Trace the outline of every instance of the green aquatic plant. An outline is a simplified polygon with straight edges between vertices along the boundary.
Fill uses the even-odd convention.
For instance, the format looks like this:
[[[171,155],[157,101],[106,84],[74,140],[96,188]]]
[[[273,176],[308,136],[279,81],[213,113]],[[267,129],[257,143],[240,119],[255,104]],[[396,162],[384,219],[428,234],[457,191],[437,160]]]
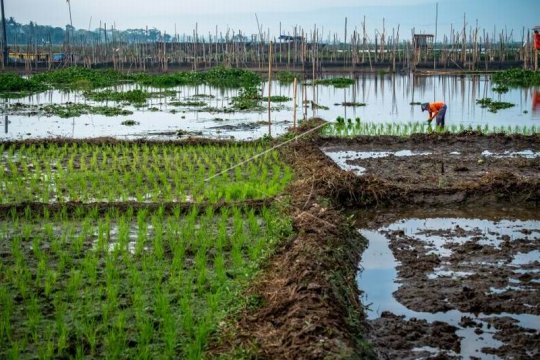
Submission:
[[[291,100],[291,98],[281,95],[272,95],[274,96],[270,96],[270,101],[273,102],[286,102]],[[268,97],[262,97],[261,100],[266,102],[268,101]]]
[[[253,109],[262,108],[259,103],[261,100],[260,91],[257,87],[253,86],[248,86],[250,87],[245,87],[239,90],[238,95],[232,98],[231,104],[233,109],[240,110],[249,110]]]
[[[31,79],[39,83],[53,86],[57,88],[70,89],[81,89],[83,90],[110,86],[125,82],[131,82],[131,77],[114,70],[108,69],[104,70],[90,69],[77,66],[73,66],[57,70],[49,71],[33,75]]]
[[[368,105],[366,103],[352,102],[342,102],[341,105],[345,107],[360,107]]]
[[[509,108],[514,106],[516,105],[508,102],[494,101],[490,98],[483,98],[481,99],[477,99],[476,102],[478,104],[483,108],[487,108],[488,110],[489,111],[495,113],[499,110]]]
[[[20,97],[25,96],[29,94],[46,90],[48,87],[32,78],[25,78],[13,73],[9,73],[0,73],[0,95],[3,97]]]
[[[354,84],[355,83],[354,79],[338,77],[334,77],[336,78],[319,79],[315,80],[314,84],[317,85],[329,86],[333,86],[337,88],[345,88],[350,86]]]
[[[178,107],[200,107],[207,106],[207,103],[203,101],[200,101],[189,100],[185,101],[173,101],[168,103],[168,105]]]
[[[521,68],[515,68],[508,70],[494,73],[492,76],[492,81],[496,84],[500,86],[513,87],[523,87],[540,86],[540,72]]]
[[[87,98],[94,101],[113,101],[117,102],[138,103],[142,104],[146,102],[148,98],[150,98],[152,94],[144,90],[138,89],[130,90],[123,92],[115,91],[108,89],[107,90],[97,91],[93,91],[85,92],[84,95]]]
[[[303,79],[303,75],[301,74],[297,74],[290,71],[278,71],[276,74],[276,78],[280,83],[285,84],[291,84],[294,82],[294,78],[297,78],[297,80],[301,80]]]

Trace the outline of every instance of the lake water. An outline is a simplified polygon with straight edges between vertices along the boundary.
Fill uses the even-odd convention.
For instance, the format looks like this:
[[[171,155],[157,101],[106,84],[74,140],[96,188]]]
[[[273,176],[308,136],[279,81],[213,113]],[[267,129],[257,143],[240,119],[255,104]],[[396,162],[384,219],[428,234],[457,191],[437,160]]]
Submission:
[[[201,108],[171,105],[171,101],[197,100],[206,102],[207,106],[218,109],[226,107],[239,90],[224,90],[203,85],[199,86],[181,86],[171,89],[176,92],[176,96],[164,96],[150,99],[144,107],[137,109],[131,106],[122,106],[135,113],[131,115],[110,117],[99,115],[85,115],[68,119],[55,116],[43,116],[11,113],[5,109],[10,104],[20,102],[24,104],[64,104],[68,102],[96,105],[118,105],[113,102],[91,102],[78,92],[49,91],[20,99],[4,99],[1,107],[0,126],[0,140],[58,137],[75,138],[87,138],[110,136],[122,139],[149,138],[177,139],[176,132],[180,130],[211,138],[234,138],[240,140],[256,139],[269,134],[273,136],[280,135],[293,125],[293,100],[282,103],[273,103],[274,110],[270,114],[271,125],[269,129],[267,110],[227,113],[219,111],[202,111]],[[297,108],[297,118],[318,116],[328,121],[334,121],[339,116],[346,118],[359,118],[364,122],[385,123],[407,123],[427,120],[427,114],[421,112],[419,105],[411,105],[412,102],[445,101],[448,105],[446,125],[455,124],[501,126],[540,126],[540,88],[512,89],[503,95],[493,91],[489,75],[461,76],[429,76],[364,74],[355,78],[355,84],[346,88],[336,88],[332,86],[310,86],[298,87],[297,103],[301,105],[302,93],[309,106]],[[476,100],[486,97],[515,104],[514,107],[493,113],[477,104]],[[281,95],[292,98],[294,93],[293,86],[272,82],[272,95]],[[341,105],[347,102],[364,103],[365,106],[350,107]],[[121,125],[126,120],[134,120],[137,124],[133,126]],[[312,101],[329,109],[311,107]],[[268,91],[266,82],[261,90],[264,96]],[[211,95],[211,98],[198,98],[193,95]],[[124,91],[134,86],[123,86]],[[152,88],[148,91],[160,91]]]

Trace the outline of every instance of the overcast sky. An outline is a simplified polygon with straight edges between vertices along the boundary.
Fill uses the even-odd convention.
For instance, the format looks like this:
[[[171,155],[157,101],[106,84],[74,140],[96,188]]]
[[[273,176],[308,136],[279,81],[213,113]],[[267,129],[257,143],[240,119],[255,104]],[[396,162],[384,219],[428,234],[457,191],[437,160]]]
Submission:
[[[258,32],[257,19],[263,31],[269,31],[274,36],[279,36],[280,24],[282,33],[291,33],[296,26],[311,30],[315,25],[324,35],[344,34],[344,20],[347,16],[349,35],[355,27],[360,31],[365,16],[368,33],[381,32],[384,23],[387,33],[400,27],[401,37],[408,36],[413,28],[416,32],[435,33],[435,24],[440,35],[449,34],[451,28],[462,29],[465,14],[467,28],[478,26],[480,30],[484,29],[489,33],[506,28],[517,40],[521,39],[524,30],[540,24],[540,0],[264,0],[148,0],[71,0],[73,24],[76,28],[93,29],[106,22],[108,27],[114,24],[119,29],[154,27],[170,34],[191,34],[196,24],[200,34],[214,33],[217,27],[221,33],[229,30],[251,34]],[[34,22],[45,25],[64,26],[69,23],[69,12],[66,0],[4,0],[6,15],[22,23]],[[438,16],[436,21],[436,3],[438,3]]]

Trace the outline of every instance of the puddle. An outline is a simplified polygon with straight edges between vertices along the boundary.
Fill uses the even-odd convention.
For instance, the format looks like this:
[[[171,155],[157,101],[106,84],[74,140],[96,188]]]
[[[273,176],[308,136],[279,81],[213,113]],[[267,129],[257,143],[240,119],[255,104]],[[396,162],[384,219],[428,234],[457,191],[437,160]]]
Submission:
[[[364,167],[352,164],[355,160],[382,158],[392,156],[400,157],[421,156],[431,155],[431,152],[414,152],[410,150],[401,150],[393,152],[389,151],[333,151],[328,148],[323,148],[322,151],[343,170],[348,171],[352,171],[359,176],[364,174],[366,170]]]
[[[425,358],[437,356],[489,359],[516,357],[520,351],[532,351],[533,355],[540,355],[540,349],[523,349],[518,341],[540,335],[540,316],[535,315],[540,307],[538,281],[540,277],[540,219],[517,220],[501,219],[492,220],[484,219],[432,217],[415,217],[400,220],[374,230],[365,228],[358,231],[369,240],[369,246],[364,253],[357,281],[362,293],[362,303],[370,309],[365,313],[375,329],[391,319],[408,326],[421,320],[433,327],[440,321],[455,327],[455,333],[459,338],[459,346],[441,348],[427,340],[409,343],[410,358]],[[404,317],[393,319],[387,312]],[[401,358],[405,353],[396,352],[394,357]],[[383,334],[378,328],[374,333]]]
[[[540,152],[535,152],[531,150],[527,149],[528,150],[518,151],[505,151],[501,153],[494,153],[487,150],[483,151],[481,155],[486,157],[503,158],[519,157],[528,158],[535,158],[540,157]]]

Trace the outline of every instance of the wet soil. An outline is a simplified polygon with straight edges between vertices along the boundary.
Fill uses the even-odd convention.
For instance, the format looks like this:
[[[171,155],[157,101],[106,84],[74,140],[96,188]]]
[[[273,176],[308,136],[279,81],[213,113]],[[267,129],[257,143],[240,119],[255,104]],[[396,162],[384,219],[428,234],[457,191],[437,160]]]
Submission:
[[[326,152],[348,151],[355,152],[393,152],[409,150],[413,153],[427,155],[403,156],[390,155],[385,157],[347,160],[349,164],[366,168],[365,175],[355,180],[357,190],[354,201],[359,204],[387,204],[391,203],[442,204],[468,201],[473,200],[488,203],[499,200],[539,202],[540,198],[540,135],[531,136],[481,135],[477,133],[464,133],[459,135],[445,134],[425,134],[404,138],[384,136],[375,138],[371,137],[360,137],[348,140],[336,139],[320,139],[320,146]],[[525,150],[532,152],[537,157],[510,156]]]
[[[393,294],[395,300],[406,307],[409,314],[405,317],[385,311],[380,317],[369,321],[371,338],[380,358],[402,359],[415,358],[460,358],[464,355],[457,334],[463,337],[469,328],[476,336],[479,343],[485,337],[494,338],[496,345],[490,340],[472,356],[485,359],[495,355],[501,358],[533,359],[540,355],[540,333],[538,319],[540,312],[540,229],[537,224],[540,216],[536,207],[527,208],[481,209],[471,206],[466,209],[452,207],[444,209],[402,209],[367,214],[363,212],[359,215],[358,226],[376,229],[389,240],[389,246],[397,263],[397,280],[399,287]],[[415,219],[415,223],[427,223],[426,216],[433,218],[448,219],[458,213],[466,218],[455,219],[450,226],[442,225],[440,229],[430,226],[411,230],[406,219]],[[430,322],[413,318],[427,313],[440,315],[431,316],[459,323],[459,329],[447,323],[441,329],[441,321]],[[469,226],[478,218],[490,220],[477,221],[478,226]],[[530,221],[518,223],[516,217]]]
[[[384,214],[395,214],[395,210],[409,206],[439,206],[455,204],[526,204],[536,210],[540,198],[539,159],[485,159],[479,162],[482,150],[499,151],[530,149],[537,152],[540,147],[540,137],[483,136],[473,133],[459,135],[422,135],[406,140],[394,137],[344,139],[323,139],[313,136],[294,143],[283,150],[283,155],[295,169],[296,177],[288,192],[291,197],[290,209],[297,236],[284,244],[272,258],[248,295],[258,297],[260,306],[245,310],[239,321],[230,327],[213,353],[221,353],[244,349],[257,358],[268,359],[379,358],[459,358],[459,340],[454,327],[445,323],[402,318],[387,312],[375,322],[367,320],[363,305],[358,301],[359,291],[354,283],[361,252],[366,241],[356,235],[349,214],[352,209],[365,208]],[[368,176],[357,176],[351,172],[342,171],[320,149],[330,147],[338,150],[383,151],[408,149],[422,151],[430,150],[443,155],[457,150],[464,155],[465,161],[447,156],[405,159],[392,158],[364,160],[361,165],[368,168]],[[507,303],[508,294],[490,295],[497,303],[484,306],[481,299],[472,302],[467,289],[478,294],[473,283],[454,289],[452,301],[465,310],[490,312],[524,306]],[[510,350],[502,348],[487,350],[517,357],[528,353],[518,350],[525,338],[534,342],[538,334],[532,336],[523,330],[500,333],[501,337],[516,336],[508,342]],[[417,252],[417,257],[401,267],[415,274],[422,274],[437,264],[437,260]],[[448,305],[434,299],[427,302],[426,311],[444,309]],[[413,293],[409,302],[424,306],[425,291]],[[513,252],[531,248],[532,243],[526,241],[513,243]],[[495,282],[499,277],[493,268],[477,278],[478,283],[493,271]],[[468,244],[461,251],[463,257],[470,251]],[[527,297],[524,301],[535,303],[534,295]],[[443,162],[445,174],[437,173]],[[442,281],[437,289],[445,289],[446,284]],[[414,344],[428,344],[416,349]],[[464,260],[456,255],[455,263]],[[435,356],[431,348],[439,349]]]

